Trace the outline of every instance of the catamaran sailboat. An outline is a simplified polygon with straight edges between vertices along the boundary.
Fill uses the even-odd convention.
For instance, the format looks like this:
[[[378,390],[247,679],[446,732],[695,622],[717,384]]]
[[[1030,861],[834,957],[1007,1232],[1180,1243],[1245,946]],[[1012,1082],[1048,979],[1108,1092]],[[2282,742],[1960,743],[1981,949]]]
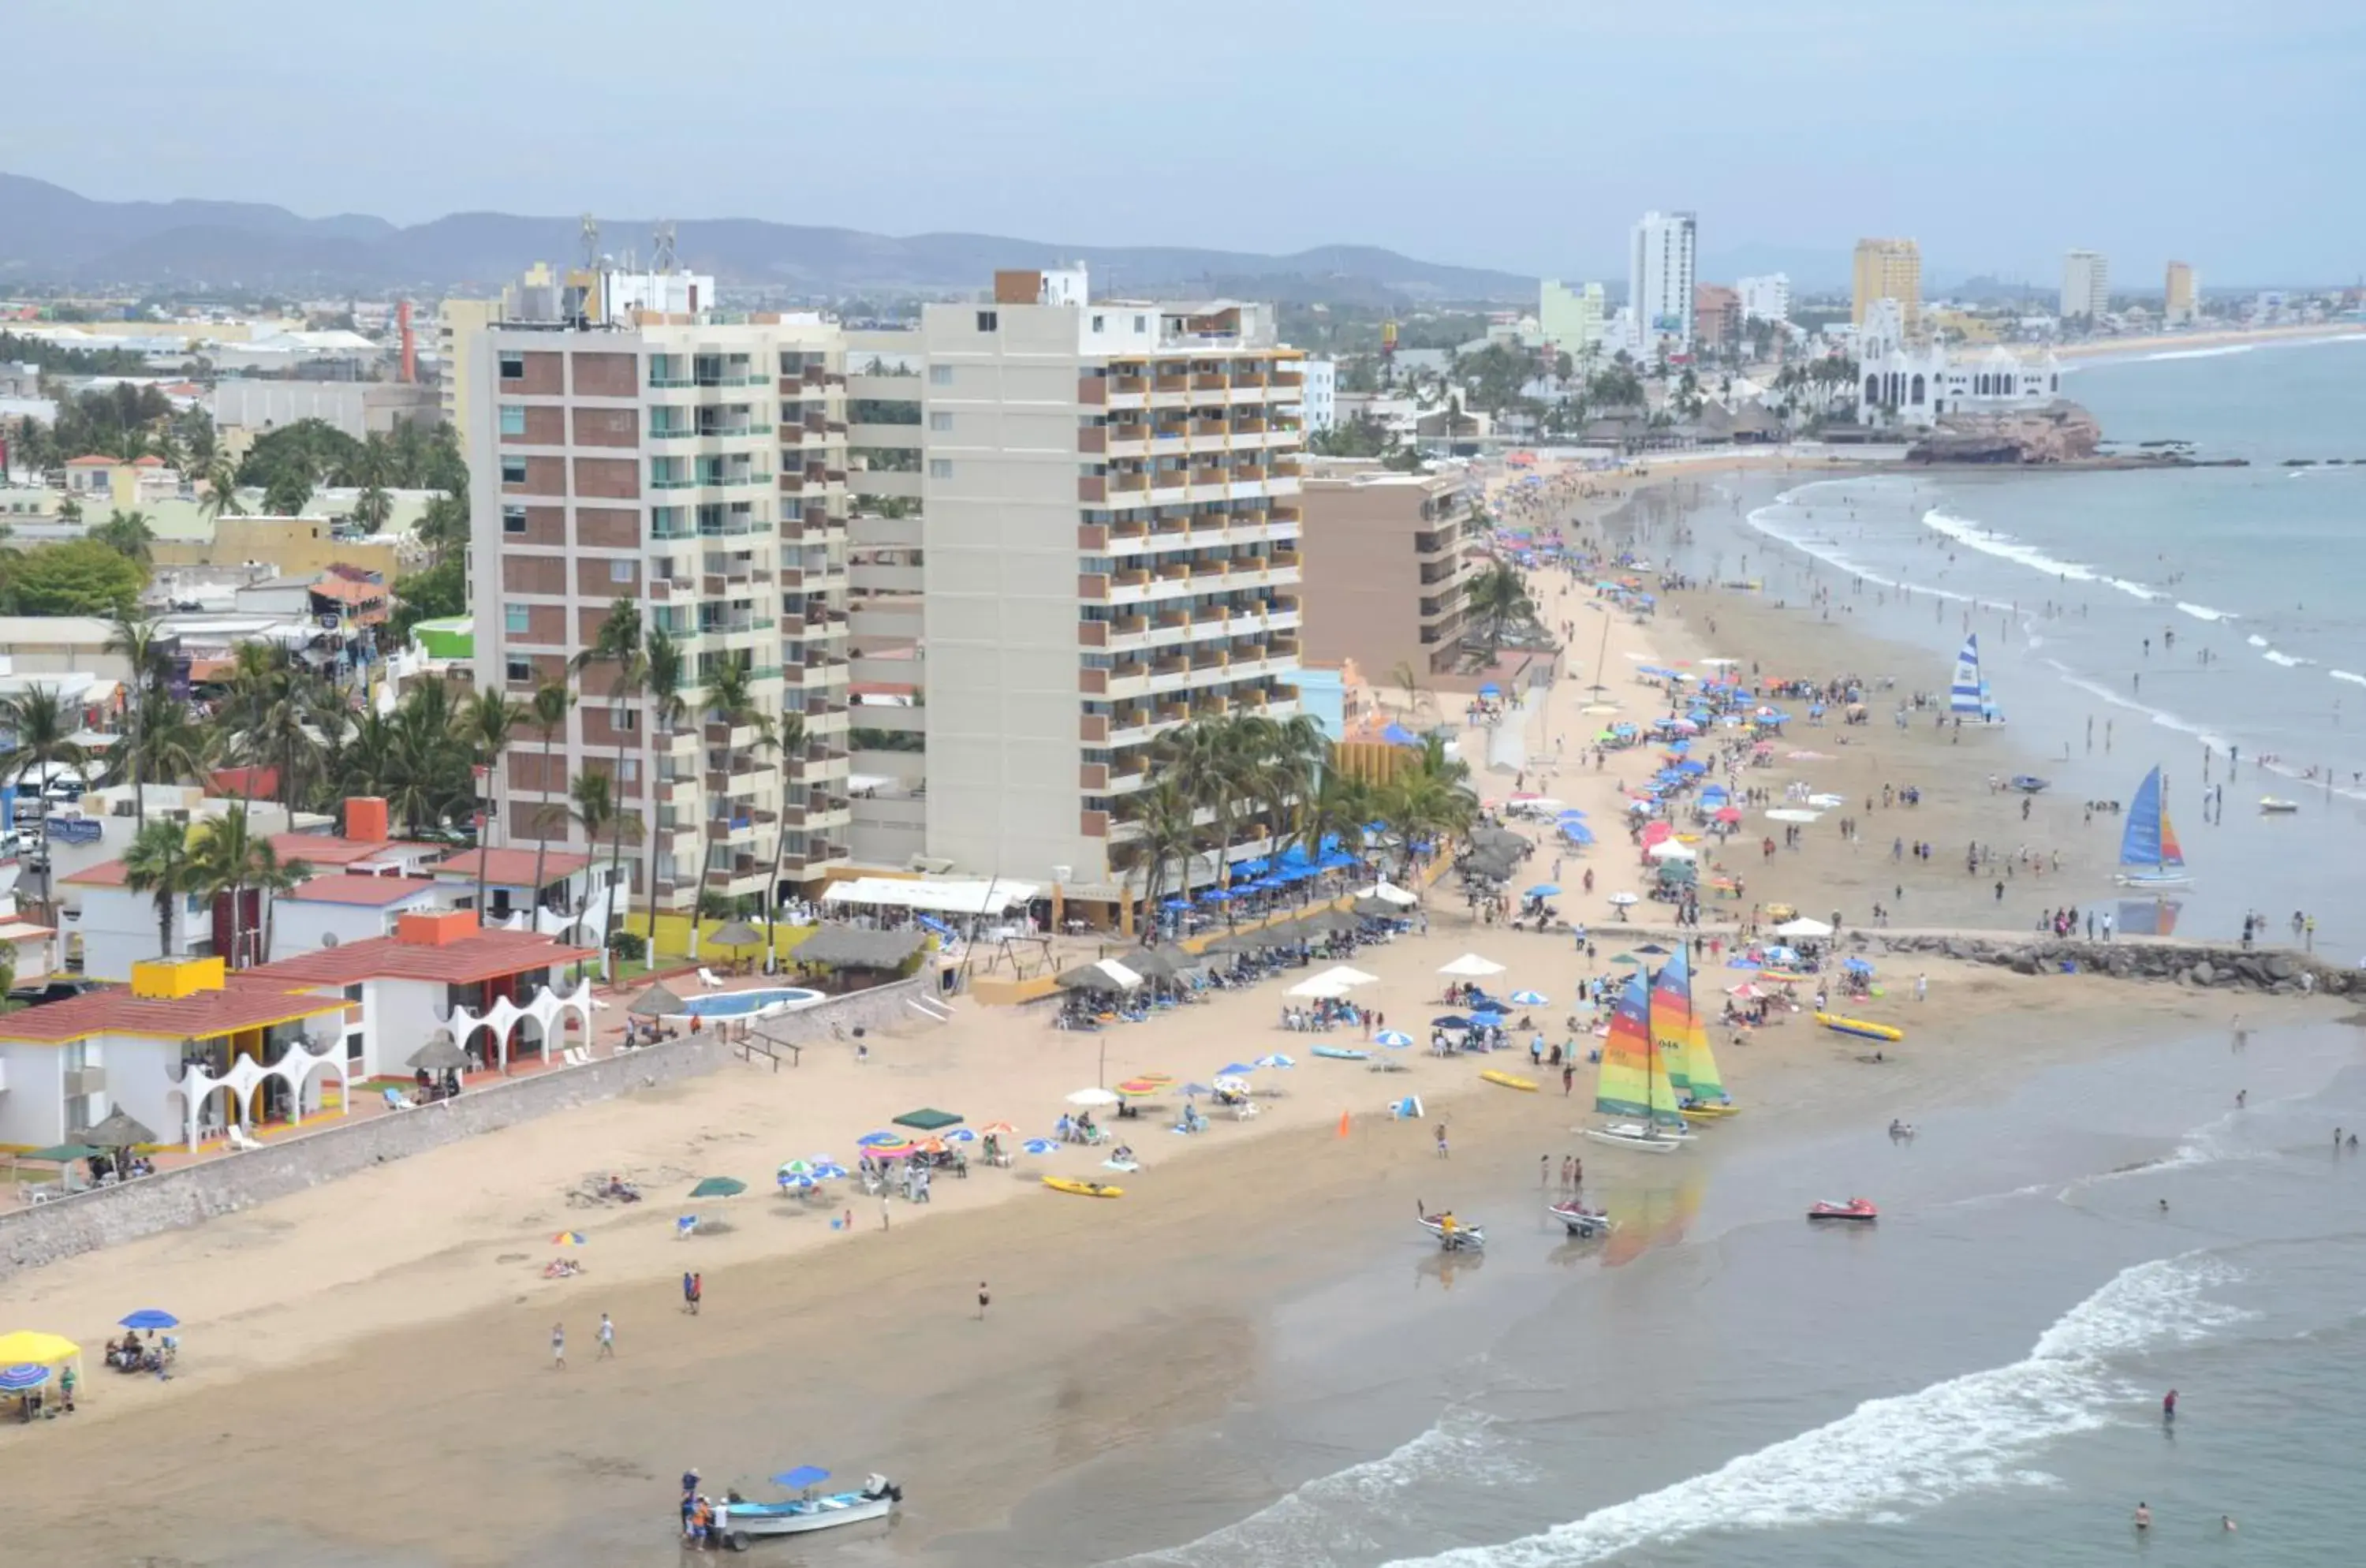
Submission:
[[[2190,886],[2192,879],[2185,868],[2185,861],[2167,807],[2161,770],[2157,766],[2146,774],[2129,807],[2125,819],[2116,882],[2126,886],[2152,889]]]
[[[1950,688],[1949,712],[1957,718],[1974,717],[1988,725],[2000,725],[2004,718],[1993,700],[1988,682],[1982,675],[1977,635],[1970,635],[1959,651]]]
[[[1728,1118],[1740,1111],[1724,1089],[1704,1021],[1694,1008],[1687,954],[1680,947],[1651,983],[1650,1024],[1679,1113],[1687,1123],[1699,1123]]]
[[[1582,1129],[1583,1135],[1595,1142],[1655,1154],[1669,1154],[1692,1140],[1651,1030],[1651,993],[1648,976],[1639,969],[1631,975],[1616,1008],[1601,1056],[1597,1078],[1596,1111],[1617,1119]]]

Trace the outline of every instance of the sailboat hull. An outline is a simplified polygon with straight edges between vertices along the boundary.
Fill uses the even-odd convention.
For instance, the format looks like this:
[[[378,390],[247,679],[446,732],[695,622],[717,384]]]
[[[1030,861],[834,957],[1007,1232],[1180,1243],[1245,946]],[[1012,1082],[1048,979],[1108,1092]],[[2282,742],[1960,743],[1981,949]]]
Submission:
[[[2124,872],[2115,875],[2114,881],[2119,886],[2141,889],[2168,889],[2187,887],[2192,885],[2193,878],[2188,874],[2181,872]]]
[[[1682,1107],[1680,1113],[1686,1122],[1696,1124],[1712,1122],[1731,1117],[1739,1113],[1740,1107],[1729,1105]]]
[[[1688,1134],[1649,1127],[1641,1123],[1623,1122],[1587,1127],[1582,1130],[1584,1137],[1596,1143],[1652,1154],[1671,1154],[1683,1147],[1691,1141]]]

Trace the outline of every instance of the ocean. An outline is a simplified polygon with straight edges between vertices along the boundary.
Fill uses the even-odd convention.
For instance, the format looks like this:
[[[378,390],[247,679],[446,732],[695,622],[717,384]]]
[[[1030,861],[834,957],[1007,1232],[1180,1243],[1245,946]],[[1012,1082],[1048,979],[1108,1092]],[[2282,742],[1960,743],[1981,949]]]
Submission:
[[[2320,952],[2366,955],[2366,899],[2359,897],[2349,858],[2366,840],[2366,338],[2347,339],[2170,353],[2082,364],[2065,383],[2117,445],[2186,440],[2204,457],[2244,457],[2250,467],[2134,472],[1896,473],[1865,477],[1726,479],[1703,486],[1678,564],[1727,580],[1760,580],[1768,596],[1798,604],[1823,591],[1833,614],[1901,646],[1900,687],[1945,694],[1955,649],[1973,633],[2013,751],[2072,799],[2126,802],[2149,767],[2164,768],[2170,811],[2194,881],[2162,910],[2129,908],[2130,927],[2232,940],[2246,912],[2260,913],[2283,941],[2294,913],[2315,918]],[[2204,790],[2222,788],[2223,814],[2205,820]],[[2297,806],[2289,816],[2260,813],[2270,795]]]
[[[1917,1116],[1920,1136],[1894,1144],[1877,1123],[1819,1131],[1721,1128],[1717,1158],[1639,1174],[1594,1195],[1628,1218],[1610,1247],[1561,1242],[1531,1190],[1503,1189],[1483,1266],[1455,1269],[1431,1254],[1353,1269],[1324,1293],[1277,1308],[1254,1401],[1029,1498],[1011,1521],[1033,1559],[1154,1568],[1573,1568],[1594,1562],[1680,1568],[2120,1562],[2137,1546],[2131,1512],[2149,1504],[2151,1562],[2347,1561],[2355,1549],[2349,1474],[2366,1427],[2354,1391],[2366,1348],[2366,1159],[2334,1145],[2335,1127],[2366,1127],[2366,1067],[2356,1026],[2327,1023],[2170,1037],[2033,1074],[2011,1090]],[[2126,799],[2147,767],[2162,765],[2196,884],[2156,917],[2182,933],[2233,937],[2244,911],[2315,914],[2320,950],[2366,953],[2366,902],[2357,892],[2366,763],[2366,468],[2285,468],[2285,457],[2366,457],[2366,345],[2331,343],[2082,365],[2069,388],[2119,443],[2180,439],[2248,468],[1699,481],[1679,563],[1804,604],[1814,596],[1897,648],[1900,687],[1944,693],[1956,645],[1976,631],[2007,730],[1993,745],[2079,798]],[[1810,1226],[1803,1203],[1865,1191],[1885,1206],[1876,1228]],[[2225,782],[2224,820],[2204,820],[2202,790]],[[2290,818],[2257,812],[2269,792],[2300,803]],[[2165,1425],[2159,1401],[2175,1387],[2181,1417]]]

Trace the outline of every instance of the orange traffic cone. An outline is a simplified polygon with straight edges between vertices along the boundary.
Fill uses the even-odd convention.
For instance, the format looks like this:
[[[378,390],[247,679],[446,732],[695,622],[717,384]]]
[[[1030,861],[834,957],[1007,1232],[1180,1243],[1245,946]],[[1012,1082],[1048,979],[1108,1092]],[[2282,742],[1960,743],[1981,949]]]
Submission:
[[[1350,1113],[1343,1110],[1338,1125],[1336,1136],[1340,1138],[1347,1138],[1350,1134]]]

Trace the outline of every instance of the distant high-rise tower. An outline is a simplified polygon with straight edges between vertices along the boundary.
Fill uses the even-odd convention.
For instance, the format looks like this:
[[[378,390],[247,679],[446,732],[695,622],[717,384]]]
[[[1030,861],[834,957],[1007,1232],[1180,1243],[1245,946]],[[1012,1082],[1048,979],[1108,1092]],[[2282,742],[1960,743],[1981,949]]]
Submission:
[[[1662,213],[1647,212],[1632,231],[1628,305],[1637,351],[1646,358],[1663,348],[1672,355],[1688,353],[1694,341],[1694,292],[1696,281],[1696,216],[1690,212]]]
[[[2074,249],[2066,255],[2058,314],[2066,321],[2079,319],[2092,321],[2109,313],[2109,287],[2107,260],[2101,253]]]
[[[1921,260],[1918,243],[1911,239],[1859,239],[1854,251],[1853,273],[1852,323],[1862,328],[1872,302],[1885,299],[1897,300],[1908,335],[1918,335],[1921,329]]]
[[[1790,306],[1790,281],[1786,274],[1779,273],[1741,278],[1736,284],[1745,321],[1765,321],[1780,324],[1787,323]]]
[[[2197,275],[2191,264],[2172,260],[2167,266],[2164,310],[2164,322],[2171,326],[2191,324],[2199,318],[2199,290]]]

